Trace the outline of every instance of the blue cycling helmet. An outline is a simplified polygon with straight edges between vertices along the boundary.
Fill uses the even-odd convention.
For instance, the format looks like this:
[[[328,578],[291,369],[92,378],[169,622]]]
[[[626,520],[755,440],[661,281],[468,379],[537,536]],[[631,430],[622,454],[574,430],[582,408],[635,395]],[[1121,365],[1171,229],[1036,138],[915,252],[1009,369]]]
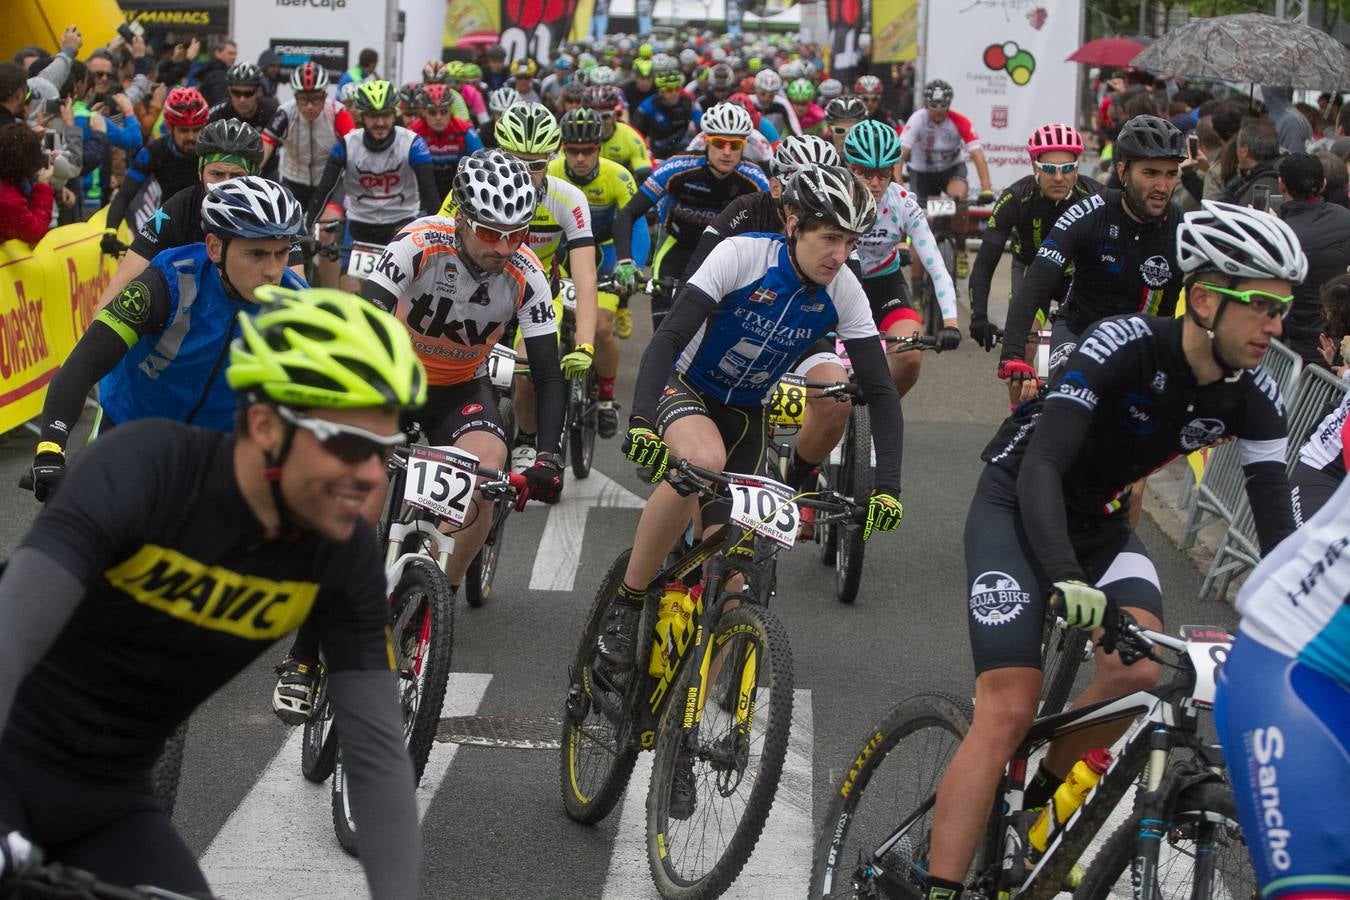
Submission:
[[[902,146],[894,128],[878,120],[865,119],[853,127],[845,138],[843,148],[846,162],[867,168],[889,168],[900,162],[902,154]]]

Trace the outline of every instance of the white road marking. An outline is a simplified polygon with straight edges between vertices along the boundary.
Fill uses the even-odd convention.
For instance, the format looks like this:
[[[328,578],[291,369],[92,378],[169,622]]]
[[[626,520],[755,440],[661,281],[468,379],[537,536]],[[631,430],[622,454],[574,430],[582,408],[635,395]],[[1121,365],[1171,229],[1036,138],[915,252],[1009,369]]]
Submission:
[[[529,586],[530,590],[557,591],[572,591],[581,558],[581,550],[590,508],[643,508],[645,500],[593,468],[587,479],[570,478],[561,501],[549,509],[547,521],[536,553]]]
[[[300,771],[302,729],[296,728],[199,860],[214,893],[224,896],[268,900],[365,896],[365,879],[358,861],[342,852],[332,831],[330,783],[314,784],[305,780]],[[443,716],[465,716],[476,714],[492,677],[488,674],[450,673]],[[417,793],[419,818],[425,815],[458,750],[458,745],[435,741]]]
[[[809,879],[813,847],[812,785],[814,732],[810,690],[794,689],[793,720],[785,764],[766,826],[745,868],[724,896],[731,898],[775,898],[800,895]],[[634,900],[660,897],[651,879],[646,846],[646,800],[651,776],[653,753],[641,753],[622,804],[614,846],[601,900]]]

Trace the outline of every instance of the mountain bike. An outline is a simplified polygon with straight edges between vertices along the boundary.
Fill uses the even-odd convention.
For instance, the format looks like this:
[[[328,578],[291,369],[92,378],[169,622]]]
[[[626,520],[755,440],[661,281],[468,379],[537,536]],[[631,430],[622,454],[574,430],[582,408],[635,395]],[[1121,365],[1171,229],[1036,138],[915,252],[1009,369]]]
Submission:
[[[1173,670],[1173,681],[1157,688],[1038,718],[1006,768],[988,823],[966,881],[969,898],[1050,898],[1060,892],[1071,869],[1127,792],[1138,786],[1133,812],[1105,843],[1074,892],[1076,898],[1185,896],[1195,898],[1260,896],[1223,771],[1220,747],[1200,739],[1198,714],[1213,707],[1216,674],[1233,639],[1220,628],[1185,626],[1179,638],[1143,628],[1112,607],[1103,646],[1120,653],[1127,664],[1150,658]],[[819,835],[810,888],[811,897],[919,898],[926,878],[935,789],[954,751],[968,730],[973,713],[969,702],[941,694],[921,694],[897,705],[871,731],[834,791]],[[1137,720],[1122,740],[1122,748],[1077,812],[1050,833],[1044,853],[1028,855],[1023,830],[1030,817],[1022,808],[1024,781],[1032,754],[1059,736],[1099,724],[1128,719]]]
[[[21,860],[5,860],[13,867],[0,872],[0,896],[27,898],[60,898],[64,900],[211,900],[198,894],[186,895],[146,885],[139,885],[129,888],[100,881],[95,874],[58,863],[43,862],[41,850],[31,846],[28,856]],[[16,832],[8,835],[0,834],[0,841],[8,842],[12,837],[23,837]]]
[[[400,693],[408,750],[416,780],[420,781],[437,730],[450,671],[454,616],[453,595],[444,571],[454,547],[454,536],[441,533],[436,526],[442,521],[461,527],[472,513],[474,488],[486,497],[524,494],[524,477],[480,466],[474,455],[453,447],[432,447],[414,444],[396,449],[389,462],[390,485],[378,531],[385,546],[386,581],[389,589],[395,669],[399,675]],[[328,775],[323,764],[331,757],[333,826],[339,843],[346,852],[356,854],[356,827],[351,810],[340,746],[336,746],[336,733],[325,677],[321,677],[314,710],[302,737],[302,771],[307,779],[320,782]]]
[[[926,199],[926,212],[929,225],[944,266],[955,283],[955,269],[958,238],[951,229],[958,202],[945,194]],[[936,287],[925,269],[922,280],[917,305],[924,322],[924,334],[934,337],[943,326],[943,314],[938,300]]]
[[[639,640],[637,666],[630,672],[618,672],[598,657],[595,644],[626,569],[629,550],[612,563],[593,602],[570,672],[561,740],[561,794],[568,817],[589,825],[606,817],[626,789],[639,752],[654,749],[653,773],[648,791],[646,828],[649,865],[658,890],[666,897],[701,898],[718,896],[734,881],[752,852],[767,819],[785,759],[792,712],[793,663],[785,629],[766,607],[774,588],[772,560],[796,539],[799,505],[812,505],[824,519],[865,517],[866,510],[843,496],[795,497],[789,488],[764,477],[712,472],[680,460],[665,475],[672,484],[706,499],[731,497],[732,522],[686,550],[676,551],[650,584],[638,634],[658,640]],[[706,565],[703,581],[691,594],[694,605],[691,621],[665,640],[655,631],[661,587]],[[679,767],[692,765],[696,799],[694,814],[682,820],[671,814],[672,785]]]
[[[591,471],[598,428],[599,394],[598,378],[593,364],[581,378],[569,379],[564,424],[563,460],[565,465],[570,460],[572,472],[579,479],[587,478]],[[559,325],[560,345],[560,357],[575,349],[576,311],[577,298],[574,283],[569,279],[562,279],[560,293],[562,308],[562,317]],[[617,283],[610,278],[598,282],[597,291],[617,291]]]
[[[471,563],[461,584],[467,604],[473,608],[480,608],[491,596],[499,558],[504,539],[506,521],[515,506],[512,498],[504,493],[494,496],[492,506],[492,522],[483,544]],[[503,425],[504,439],[508,447],[513,447],[517,432],[517,422],[512,394],[514,376],[529,374],[528,365],[518,363],[515,351],[505,344],[499,343],[494,345],[486,365],[487,373],[497,396],[498,416]]]

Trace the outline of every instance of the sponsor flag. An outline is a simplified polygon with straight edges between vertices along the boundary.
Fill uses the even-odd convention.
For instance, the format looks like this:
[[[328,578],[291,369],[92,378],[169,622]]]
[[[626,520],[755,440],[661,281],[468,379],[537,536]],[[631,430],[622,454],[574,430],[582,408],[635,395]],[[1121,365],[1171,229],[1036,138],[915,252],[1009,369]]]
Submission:
[[[872,0],[871,32],[872,36],[871,58],[875,62],[907,62],[915,59],[917,55],[918,15],[918,0]]]
[[[829,33],[829,64],[832,75],[847,83],[851,82],[860,64],[859,38],[865,29],[870,13],[870,0],[827,0],[826,11]]]

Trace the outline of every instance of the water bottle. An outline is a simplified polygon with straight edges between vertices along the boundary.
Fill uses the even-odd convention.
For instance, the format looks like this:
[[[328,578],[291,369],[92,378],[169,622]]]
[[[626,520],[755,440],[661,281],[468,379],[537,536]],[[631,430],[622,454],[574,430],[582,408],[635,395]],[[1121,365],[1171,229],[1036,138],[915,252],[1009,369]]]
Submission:
[[[1047,805],[1028,832],[1028,840],[1037,853],[1043,852],[1048,844],[1051,831],[1050,813],[1053,807],[1055,818],[1053,828],[1057,829],[1065,821],[1081,806],[1087,795],[1110,765],[1112,757],[1110,751],[1104,748],[1097,748],[1090,751],[1074,765],[1066,779],[1055,792],[1051,804]]]
[[[675,654],[675,648],[683,643],[685,634],[688,629],[695,603],[689,591],[682,582],[674,581],[667,584],[659,604],[656,628],[657,637],[654,639],[648,673],[654,677],[661,677],[670,669],[671,661]]]

